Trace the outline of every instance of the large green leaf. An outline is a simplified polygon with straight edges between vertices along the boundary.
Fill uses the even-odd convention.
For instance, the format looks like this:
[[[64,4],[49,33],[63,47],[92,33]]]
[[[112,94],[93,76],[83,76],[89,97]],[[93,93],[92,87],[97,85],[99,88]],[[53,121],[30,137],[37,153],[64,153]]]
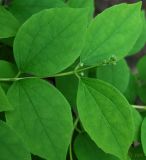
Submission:
[[[141,129],[141,137],[142,145],[145,156],[146,156],[146,117],[143,121]]]
[[[82,134],[78,136],[75,141],[74,148],[76,155],[78,159],[79,160],[119,160],[119,159],[109,154],[104,153],[102,150],[97,147],[95,143],[91,140],[87,134]]]
[[[96,72],[96,76],[97,78],[107,82],[113,85],[122,92],[124,92],[126,89],[128,85],[129,81],[129,77],[130,75],[128,66],[125,60],[123,60],[119,61],[116,65],[111,64],[113,65],[102,66],[104,67],[98,67]]]
[[[118,157],[123,160],[127,159],[127,156],[128,150],[133,140],[134,136],[134,131],[133,120],[132,116],[131,107],[129,104],[119,91],[109,84],[99,80],[86,78],[80,81],[78,92],[77,101],[77,105],[80,119],[82,123],[84,128],[90,136],[95,142],[104,152],[112,154]]]
[[[28,151],[20,138],[12,129],[7,126],[4,122],[0,121],[0,159],[3,160],[31,160],[31,156],[29,152]]]
[[[8,100],[6,95],[5,94],[5,93],[0,85],[0,112],[4,111],[8,111],[13,109]]]
[[[18,33],[14,42],[14,53],[17,65],[21,71],[33,74],[40,76],[46,76],[54,74],[58,72],[62,71],[73,63],[79,56],[83,45],[87,23],[86,9],[81,9],[64,8],[60,9],[53,9],[45,10],[31,17],[20,29]]]
[[[64,7],[66,6],[65,3],[64,3],[59,0],[41,0],[41,3],[40,0],[28,0],[22,1],[18,0],[14,0],[12,1],[11,2],[9,6],[9,10],[17,17],[20,22],[24,22],[26,20],[32,15],[44,9],[54,8],[59,7]]]
[[[122,4],[114,6],[106,10],[102,13],[98,15],[97,16],[91,23],[89,27],[87,32],[86,43],[81,56],[81,61],[88,65],[99,63],[97,62],[102,62],[106,60],[108,61],[110,57],[114,56],[113,55],[117,57],[117,59],[122,58],[127,55],[135,43],[139,36],[141,32],[143,23],[142,24],[141,11],[140,12],[141,5],[141,1],[140,3],[130,4]]]
[[[93,17],[94,13],[94,0],[85,0],[87,1],[83,0],[68,0],[68,4],[70,7],[77,8],[88,8],[89,12],[89,19],[90,21]]]
[[[8,11],[4,8],[5,7],[0,6],[0,38],[6,38],[15,36],[16,33],[19,27],[19,23],[15,17]]]
[[[72,121],[71,108],[66,100],[61,93],[56,90],[53,86],[46,82],[42,80],[36,79],[31,79],[27,80],[23,80],[15,83],[10,89],[8,93],[8,97],[13,106],[15,110],[12,112],[7,112],[6,116],[7,122],[10,126],[12,126],[21,137],[27,145],[30,150],[30,152],[46,159],[53,160],[64,160],[66,156],[67,150],[70,143],[72,131],[72,125],[73,127]]]

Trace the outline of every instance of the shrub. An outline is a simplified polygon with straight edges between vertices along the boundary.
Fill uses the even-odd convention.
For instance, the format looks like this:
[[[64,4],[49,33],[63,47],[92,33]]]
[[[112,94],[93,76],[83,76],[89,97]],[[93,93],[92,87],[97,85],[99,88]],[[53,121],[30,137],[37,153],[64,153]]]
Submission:
[[[145,116],[146,90],[146,75],[145,71],[146,63],[146,56],[142,57],[137,64],[137,74],[133,73],[127,63],[125,57],[133,55],[141,50],[145,44],[146,40],[146,27],[145,14],[141,7],[142,3],[140,2],[129,4],[124,3],[108,8],[93,18],[94,8],[93,0],[69,0],[67,3],[62,0],[27,0],[23,1],[17,0],[13,0],[10,4],[6,5],[2,4],[0,8],[0,78],[1,87],[0,88],[0,160],[26,160],[43,158],[50,160],[63,160],[67,159],[90,160],[139,160],[146,159],[146,120]],[[132,147],[136,142],[140,142],[137,147]],[[141,103],[135,101],[139,95]],[[38,156],[37,158],[30,154]]]

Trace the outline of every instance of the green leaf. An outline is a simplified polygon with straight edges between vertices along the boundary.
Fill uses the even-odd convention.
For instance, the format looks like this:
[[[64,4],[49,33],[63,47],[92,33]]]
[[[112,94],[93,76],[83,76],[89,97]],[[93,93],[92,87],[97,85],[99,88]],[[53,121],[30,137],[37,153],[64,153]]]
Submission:
[[[87,1],[83,0],[68,0],[68,4],[70,7],[77,8],[87,8],[89,11],[89,20],[93,19],[94,11],[94,0],[85,0]]]
[[[143,121],[141,129],[141,139],[143,150],[146,157],[146,117]]]
[[[12,110],[13,109],[8,100],[6,95],[5,94],[5,93],[0,85],[0,112]]]
[[[4,123],[5,122],[0,121],[0,159],[3,160],[31,160],[31,156],[30,154],[26,148],[22,141],[16,133]]]
[[[75,141],[74,148],[76,155],[78,159],[79,160],[99,160],[97,159],[102,160],[119,160],[119,159],[109,154],[104,153],[102,150],[97,147],[95,143],[91,140],[87,134],[82,134],[78,136],[77,137]]]
[[[20,25],[19,24],[19,23],[15,17],[8,11],[4,8],[5,7],[0,6],[0,38],[6,38],[15,36],[16,33]]]
[[[144,46],[146,43],[146,24],[145,13],[143,10],[142,14],[143,24],[143,28],[141,33],[139,37],[136,42],[136,43],[132,49],[129,53],[129,55],[132,55],[139,52]]]
[[[87,16],[83,13],[87,10],[83,9],[61,8],[63,9],[53,9],[45,10],[31,17],[20,29],[18,33],[14,42],[14,53],[17,65],[21,71],[33,74],[40,76],[46,76],[54,74],[59,72],[70,66],[79,56],[82,48],[86,31],[87,23]]]
[[[141,145],[135,147],[131,147],[129,153],[129,154],[131,158],[131,160],[146,160],[146,156],[145,158]]]
[[[12,112],[7,112],[6,115],[7,123],[15,129],[17,133],[21,136],[28,147],[30,152],[43,158],[51,160],[64,160],[66,156],[67,150],[70,143],[72,132],[73,125],[72,122],[71,108],[66,100],[58,90],[57,90],[51,85],[47,82],[42,80],[36,79],[28,79],[17,82],[12,86],[8,92],[8,97],[15,110]]]
[[[139,78],[143,81],[146,82],[146,74],[145,70],[146,66],[146,56],[145,56],[141,58],[138,63],[137,66]]]
[[[76,106],[76,100],[77,92],[78,84],[78,80],[75,75],[71,75],[67,76],[58,77],[55,79],[56,85],[56,86],[62,93],[67,99],[70,103],[71,106],[74,107]]]
[[[109,84],[99,80],[87,78],[80,80],[77,98],[77,105],[80,119],[85,130],[89,135],[91,138],[104,152],[112,154],[123,160],[127,159],[127,156],[128,150],[131,144],[134,137],[134,132],[133,119],[131,110],[131,106],[129,104],[120,92],[115,88]]]
[[[145,104],[146,104],[146,84],[142,84],[142,85],[138,87],[138,94],[141,101]]]
[[[65,3],[64,3],[59,0],[41,0],[41,2],[40,4],[40,0],[28,0],[22,1],[18,0],[15,0],[11,1],[11,2],[9,6],[9,10],[16,16],[18,20],[22,23],[28,19],[29,17],[38,12],[44,9],[54,8],[59,7],[64,7],[66,6]]]
[[[120,59],[127,55],[128,53],[134,45],[139,36],[141,32],[143,23],[142,24],[141,12],[140,7],[141,9],[141,1],[140,3],[130,4],[123,4],[117,5],[105,10],[104,12],[96,16],[96,17],[90,24],[87,32],[86,43],[81,55],[81,61],[88,65],[95,64],[102,62],[106,60],[109,60],[110,57],[114,55],[118,59]]]
[[[2,60],[0,60],[0,78],[13,78],[17,75],[18,71],[17,67],[13,64],[9,62]]]
[[[137,96],[137,88],[136,77],[135,79],[134,75],[130,74],[130,77],[128,86],[124,94],[127,99],[129,102],[129,103],[134,104],[135,102],[135,100]]]
[[[134,140],[137,141],[140,139],[140,132],[143,119],[139,112],[134,108],[132,108],[132,113],[134,121],[135,131],[134,130],[135,135]]]
[[[13,78],[17,75],[18,71],[17,67],[13,64],[9,62],[2,60],[0,60],[0,78]],[[1,85],[4,90],[7,91],[11,84],[10,82],[0,82]]]
[[[113,85],[122,92],[124,92],[125,91],[127,87],[129,82],[129,78],[130,74],[129,73],[129,69],[127,64],[125,60],[123,60],[119,61],[116,65],[113,65],[113,64],[101,67],[97,67],[96,76],[97,78],[107,82]]]

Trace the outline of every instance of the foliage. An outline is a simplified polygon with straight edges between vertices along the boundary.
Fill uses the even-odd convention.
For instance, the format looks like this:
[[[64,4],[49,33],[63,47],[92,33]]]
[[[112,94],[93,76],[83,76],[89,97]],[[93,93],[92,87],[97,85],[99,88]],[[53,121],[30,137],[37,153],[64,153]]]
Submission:
[[[14,0],[7,6],[0,4],[0,120],[0,160],[37,160],[41,159],[54,160],[95,160],[99,159],[104,160],[141,160],[146,159],[146,116],[145,111],[146,107],[138,105],[135,100],[139,97],[142,104],[146,104],[146,56],[142,57],[137,64],[137,74],[133,74],[125,59],[127,56],[135,54],[145,46],[146,38],[146,28],[145,11],[141,9],[142,3],[140,2],[130,4],[122,3],[108,8],[101,13],[94,17],[94,4],[93,0],[78,0],[41,0],[28,0],[24,1]],[[132,147],[135,142],[141,143],[138,147]]]

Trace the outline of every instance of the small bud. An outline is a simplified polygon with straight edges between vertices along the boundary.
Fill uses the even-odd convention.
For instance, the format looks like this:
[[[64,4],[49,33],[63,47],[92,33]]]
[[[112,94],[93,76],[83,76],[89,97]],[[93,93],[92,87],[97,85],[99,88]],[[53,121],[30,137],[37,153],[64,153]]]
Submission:
[[[80,67],[83,67],[84,65],[84,63],[80,63]]]
[[[110,57],[110,61],[117,61],[117,57],[114,55],[113,55]]]
[[[104,61],[103,59],[103,64],[106,64],[107,62],[106,58]]]
[[[80,75],[83,76],[84,76],[84,72],[81,72]]]

